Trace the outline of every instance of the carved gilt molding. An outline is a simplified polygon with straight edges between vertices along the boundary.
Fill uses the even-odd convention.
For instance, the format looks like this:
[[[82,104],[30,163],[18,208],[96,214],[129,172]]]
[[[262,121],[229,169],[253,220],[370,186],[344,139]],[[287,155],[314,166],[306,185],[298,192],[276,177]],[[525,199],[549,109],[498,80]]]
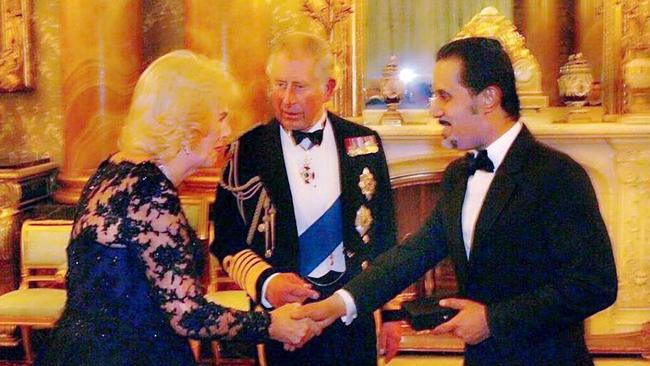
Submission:
[[[7,209],[16,209],[18,208],[22,192],[19,184],[12,182],[0,182],[0,211]]]
[[[647,197],[650,192],[650,151],[644,147],[621,143],[615,143],[616,155],[615,155],[617,178],[621,187],[621,192],[619,212],[625,212],[625,218],[620,222],[622,235],[618,249],[619,259],[620,285],[617,306],[624,308],[642,308],[650,306],[650,253],[643,247],[642,243],[646,243],[649,238],[647,233],[650,226],[650,221],[647,214]]]
[[[353,90],[354,80],[353,69],[349,67],[353,58],[353,50],[349,45],[356,35],[354,31],[355,21],[355,11],[349,0],[322,0],[319,5],[314,5],[311,0],[304,0],[302,6],[302,12],[322,28],[324,34],[332,49],[337,67],[336,76],[338,86],[335,91],[332,100],[332,111],[345,116],[353,115]]]
[[[9,92],[33,89],[33,84],[32,48],[31,31],[31,0],[0,0],[0,92]]]

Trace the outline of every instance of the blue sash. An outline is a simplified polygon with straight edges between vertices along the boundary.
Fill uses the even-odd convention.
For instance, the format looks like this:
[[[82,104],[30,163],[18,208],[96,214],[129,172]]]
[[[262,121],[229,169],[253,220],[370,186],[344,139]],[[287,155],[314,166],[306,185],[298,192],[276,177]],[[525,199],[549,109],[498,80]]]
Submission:
[[[342,206],[340,196],[325,213],[304,232],[299,237],[299,267],[300,275],[306,276],[322,263],[334,250],[343,241],[342,226]]]

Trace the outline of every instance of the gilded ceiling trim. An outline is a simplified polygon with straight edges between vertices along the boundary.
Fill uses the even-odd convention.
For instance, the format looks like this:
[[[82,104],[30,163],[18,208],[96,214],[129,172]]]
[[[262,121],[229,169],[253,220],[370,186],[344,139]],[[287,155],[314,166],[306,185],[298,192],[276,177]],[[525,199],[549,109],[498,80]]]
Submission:
[[[0,92],[11,92],[15,91],[28,90],[33,88],[33,70],[31,53],[32,49],[31,30],[31,0],[0,0]]]

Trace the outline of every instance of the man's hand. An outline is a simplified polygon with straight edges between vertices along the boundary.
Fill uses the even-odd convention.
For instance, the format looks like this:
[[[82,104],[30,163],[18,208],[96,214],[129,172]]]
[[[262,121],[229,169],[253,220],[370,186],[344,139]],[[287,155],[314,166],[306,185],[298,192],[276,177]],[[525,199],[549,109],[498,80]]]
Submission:
[[[391,322],[384,322],[381,326],[379,334],[378,344],[379,354],[384,356],[384,362],[387,363],[397,355],[402,333],[402,321],[393,321]]]
[[[487,322],[486,308],[483,304],[469,300],[454,298],[440,300],[440,305],[459,310],[458,314],[450,320],[433,329],[433,334],[451,333],[462,339],[466,343],[472,345],[478,344],[490,336],[490,331]]]
[[[315,322],[310,319],[303,319],[297,320],[292,318],[292,313],[301,306],[296,303],[285,305],[271,312],[271,323],[269,327],[269,334],[271,338],[284,343],[284,348],[290,352],[303,346],[307,341],[321,333],[321,328]]]
[[[343,299],[337,294],[333,294],[333,295],[324,300],[317,302],[304,305],[292,314],[293,319],[300,319],[309,318],[313,320],[323,329],[330,325],[337,319],[345,315],[346,313],[346,308]]]
[[[289,303],[302,303],[308,298],[315,299],[319,299],[319,293],[311,288],[311,286],[295,273],[280,273],[271,279],[266,289],[265,296],[268,302],[275,308],[277,308]]]

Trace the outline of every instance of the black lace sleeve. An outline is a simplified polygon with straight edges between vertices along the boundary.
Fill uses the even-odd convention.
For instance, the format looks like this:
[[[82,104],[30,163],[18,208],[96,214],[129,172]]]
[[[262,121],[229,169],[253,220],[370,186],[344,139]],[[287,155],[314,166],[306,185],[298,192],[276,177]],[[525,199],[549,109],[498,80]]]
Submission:
[[[141,256],[146,268],[146,275],[159,296],[162,309],[169,315],[171,325],[178,334],[193,338],[206,338],[252,340],[257,341],[268,338],[268,328],[270,324],[270,315],[265,312],[244,312],[226,308],[205,300],[203,291],[195,276],[195,246],[200,245],[181,208],[180,200],[175,188],[155,166],[151,165],[147,173],[135,178],[129,206],[128,215],[133,229],[138,231],[134,237],[141,248]]]

